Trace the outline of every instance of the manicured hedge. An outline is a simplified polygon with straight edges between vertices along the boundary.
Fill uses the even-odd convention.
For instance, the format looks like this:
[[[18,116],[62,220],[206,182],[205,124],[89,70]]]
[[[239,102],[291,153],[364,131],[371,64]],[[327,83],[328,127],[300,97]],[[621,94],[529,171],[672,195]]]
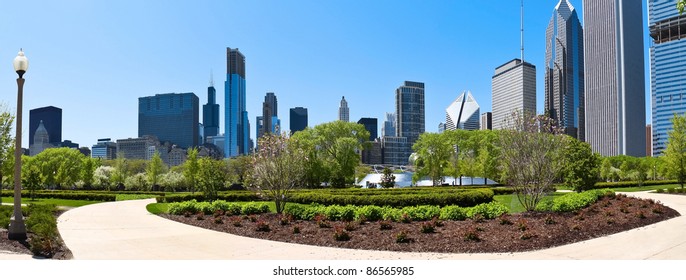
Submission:
[[[470,207],[448,206],[441,208],[437,206],[429,205],[425,205],[397,208],[386,206],[382,207],[373,205],[361,206],[345,205],[347,206],[333,205],[326,206],[315,204],[308,205],[296,204],[287,204],[284,213],[292,216],[296,219],[303,220],[312,220],[318,216],[322,216],[331,221],[341,220],[345,221],[358,220],[362,217],[368,221],[388,220],[399,221],[406,217],[414,221],[421,221],[430,220],[436,217],[446,220],[463,220],[467,218],[473,218],[478,214],[481,218],[490,219],[494,219],[508,212],[507,207],[497,202],[492,202]]]
[[[116,194],[110,193],[81,192],[77,191],[37,191],[33,193],[33,198],[48,199],[62,199],[77,200],[100,201],[116,201]],[[11,197],[14,195],[13,192],[7,191],[3,191],[1,196],[7,197]],[[30,197],[30,193],[26,190],[21,190],[21,196],[26,198]]]
[[[578,211],[596,202],[601,197],[609,195],[614,195],[614,191],[610,189],[599,189],[597,190],[585,191],[581,193],[569,193],[554,199],[552,201],[540,203],[537,207],[536,211],[567,212]]]
[[[253,192],[247,191],[232,191],[230,192],[223,192],[218,194],[217,197],[218,200],[231,201],[254,201],[263,200],[260,196]],[[164,196],[158,196],[156,199],[158,203],[166,203],[188,201],[192,200],[201,201],[205,199],[204,195],[201,193],[196,193],[194,194],[172,194]]]
[[[268,203],[262,202],[251,202],[241,205],[237,203],[222,201],[224,200],[216,200],[212,202],[207,202],[203,201],[199,202],[195,200],[189,200],[191,201],[176,202],[169,205],[168,210],[169,214],[178,215],[203,213],[206,214],[210,214],[214,213],[218,210],[224,211],[228,215],[238,215],[242,214],[247,215],[266,213],[270,211]]]
[[[399,207],[422,205],[434,205],[438,206],[457,205],[464,207],[474,206],[483,203],[487,203],[492,201],[494,193],[491,189],[475,189],[473,190],[453,190],[449,192],[432,192],[428,191],[413,193],[377,193],[373,191],[368,193],[348,194],[317,192],[295,193],[289,201],[295,203],[306,204],[315,203],[325,205],[369,205]]]
[[[593,189],[618,188],[633,187],[638,187],[638,182],[634,181],[623,181],[621,182],[600,182],[596,183]],[[643,186],[661,185],[674,184],[679,183],[675,180],[662,180],[658,181],[647,181],[643,182]]]

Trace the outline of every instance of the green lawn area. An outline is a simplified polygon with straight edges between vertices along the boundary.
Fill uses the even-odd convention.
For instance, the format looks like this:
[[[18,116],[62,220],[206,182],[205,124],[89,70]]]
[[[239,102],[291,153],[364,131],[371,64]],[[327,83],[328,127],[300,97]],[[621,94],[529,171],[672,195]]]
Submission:
[[[494,200],[508,207],[509,209],[509,213],[520,213],[526,211],[517,198],[516,194],[508,194],[506,195],[495,195]],[[567,194],[562,192],[556,192],[544,198],[542,201],[546,201],[554,199],[556,197]]]
[[[22,197],[22,204],[53,204],[57,206],[78,207],[91,204],[100,203],[101,201],[74,200],[58,199],[36,199],[32,200],[26,197]],[[13,203],[13,197],[1,197],[2,203]]]

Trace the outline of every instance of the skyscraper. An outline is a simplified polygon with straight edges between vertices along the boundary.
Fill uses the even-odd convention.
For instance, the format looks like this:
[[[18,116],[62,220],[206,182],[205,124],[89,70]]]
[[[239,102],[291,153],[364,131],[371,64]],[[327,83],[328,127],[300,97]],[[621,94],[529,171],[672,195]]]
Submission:
[[[471,130],[478,130],[480,126],[479,123],[480,119],[480,107],[469,91],[465,91],[446,108],[446,122],[444,125],[444,130],[454,130],[458,129]]]
[[[395,113],[390,113],[386,112],[385,119],[381,130],[382,136],[383,137],[387,136],[391,137],[395,137],[396,135],[396,118]]]
[[[276,133],[276,124],[281,122],[278,119],[278,105],[276,95],[272,92],[267,92],[263,104],[262,127],[262,131],[259,135],[263,135],[266,133]]]
[[[536,114],[536,69],[534,65],[519,59],[514,59],[494,69],[496,74],[492,77],[492,129],[499,129],[505,128],[505,121],[512,116],[513,111],[526,112]]]
[[[686,74],[686,56],[683,55],[686,51],[686,22],[676,9],[673,1],[658,0],[648,0],[648,12],[650,35],[654,41],[650,49],[651,84],[652,126],[652,155],[657,156],[661,155],[666,148],[668,137],[668,132],[673,129],[671,120],[675,114],[683,115],[686,111],[686,83],[683,82],[683,78]]]
[[[396,89],[395,136],[389,136],[385,135],[382,139],[382,144],[384,164],[402,165],[406,165],[412,152],[412,146],[418,138],[421,133],[425,132],[425,112],[424,83],[418,82],[405,81],[403,85]]]
[[[480,127],[481,130],[491,130],[492,128],[492,113],[490,112],[486,112],[481,114]]]
[[[339,112],[338,117],[339,115],[338,119],[342,121],[349,122],[349,109],[347,103],[347,102],[343,96],[341,101],[340,102]]]
[[[300,107],[290,108],[290,130],[292,134],[298,131],[301,131],[308,127],[308,113],[307,108]]]
[[[165,94],[157,94],[153,96],[139,98],[138,123],[138,137],[142,137],[148,135],[157,137],[162,142],[169,142],[177,145],[182,148],[186,148],[198,146],[199,114],[199,98],[193,93],[169,93]]]
[[[224,153],[226,158],[249,153],[250,147],[248,112],[246,110],[246,91],[245,68],[245,56],[237,49],[227,48],[227,77],[225,83],[225,142]]]
[[[419,135],[425,132],[425,112],[424,83],[418,82],[405,81],[403,85],[396,89],[396,135],[399,137],[408,137],[407,142],[410,143],[410,147],[418,139]]]
[[[584,32],[585,84],[586,140],[594,151],[604,156],[624,155],[637,156],[645,156],[645,106],[642,9],[642,1],[612,0],[603,1],[591,0],[584,0]]]
[[[362,124],[369,133],[370,134],[369,141],[374,141],[378,136],[378,120],[375,118],[362,118],[356,123],[361,124]]]
[[[585,139],[584,102],[584,67],[583,44],[583,30],[576,11],[572,5],[566,0],[560,0],[554,10],[546,31],[545,98],[545,112],[563,129],[565,133],[582,141]]]
[[[42,120],[45,130],[46,128],[50,141],[49,143],[56,146],[62,141],[62,109],[52,106],[48,106],[30,110],[29,115],[29,146],[34,144],[34,136]]]
[[[216,89],[212,80],[208,89],[208,100],[207,104],[203,105],[203,139],[207,139],[208,136],[215,136],[219,134],[219,106],[216,102]]]

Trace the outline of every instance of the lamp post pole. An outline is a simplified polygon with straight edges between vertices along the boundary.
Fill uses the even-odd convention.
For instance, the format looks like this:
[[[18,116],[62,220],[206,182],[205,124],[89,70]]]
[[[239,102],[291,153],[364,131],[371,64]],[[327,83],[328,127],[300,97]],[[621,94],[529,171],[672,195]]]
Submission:
[[[13,216],[11,217],[8,232],[8,238],[12,240],[26,240],[27,236],[26,229],[21,209],[21,156],[22,152],[21,145],[23,92],[24,80],[23,76],[28,68],[28,60],[24,55],[23,51],[21,49],[14,61],[14,66],[15,70],[19,76],[17,79],[18,90],[17,101],[17,111],[15,125],[16,123],[15,146],[14,185],[14,193]]]

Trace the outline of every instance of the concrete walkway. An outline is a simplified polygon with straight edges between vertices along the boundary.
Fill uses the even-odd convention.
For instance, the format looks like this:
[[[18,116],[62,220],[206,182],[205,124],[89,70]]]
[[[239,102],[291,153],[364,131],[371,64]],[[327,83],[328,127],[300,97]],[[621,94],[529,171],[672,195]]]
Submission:
[[[141,200],[94,204],[73,209],[63,214],[58,220],[58,228],[64,240],[76,259],[137,260],[181,260],[185,259],[200,260],[250,259],[271,260],[287,259],[296,260],[315,260],[338,259],[348,260],[367,259],[377,260],[406,259],[495,259],[556,260],[574,259],[595,260],[642,259],[686,259],[686,215],[641,228],[608,236],[559,247],[531,252],[506,254],[463,254],[409,253],[342,249],[285,243],[242,237],[195,227],[168,220],[148,213],[144,207],[155,200]],[[658,200],[681,213],[686,213],[686,196],[643,193],[629,193],[633,196]]]

